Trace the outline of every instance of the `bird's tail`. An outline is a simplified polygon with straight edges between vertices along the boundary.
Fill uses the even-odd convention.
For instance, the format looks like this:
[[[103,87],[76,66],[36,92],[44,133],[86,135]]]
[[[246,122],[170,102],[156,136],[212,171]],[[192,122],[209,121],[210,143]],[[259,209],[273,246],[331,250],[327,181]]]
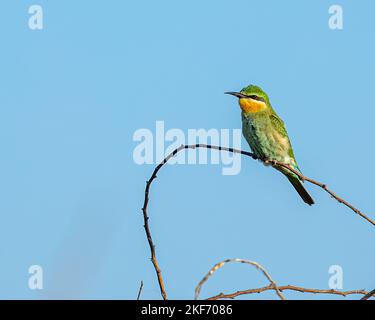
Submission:
[[[287,176],[288,179],[291,183],[295,189],[304,201],[306,203],[309,205],[315,204],[314,203],[314,201],[302,184],[298,177],[294,176]]]

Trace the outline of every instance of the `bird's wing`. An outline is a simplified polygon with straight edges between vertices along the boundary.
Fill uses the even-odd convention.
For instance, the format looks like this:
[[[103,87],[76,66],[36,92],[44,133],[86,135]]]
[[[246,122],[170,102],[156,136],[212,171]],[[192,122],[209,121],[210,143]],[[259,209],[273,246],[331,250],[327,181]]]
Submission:
[[[270,117],[271,122],[274,127],[278,132],[280,134],[285,137],[289,137],[288,136],[284,123],[277,115],[273,114],[271,114]]]
[[[279,134],[288,139],[289,145],[290,147],[288,152],[290,157],[296,161],[295,158],[294,154],[290,141],[284,122],[278,116],[274,114],[271,114],[270,117],[272,124],[275,129]],[[298,169],[299,171],[299,169],[296,163],[297,170]]]

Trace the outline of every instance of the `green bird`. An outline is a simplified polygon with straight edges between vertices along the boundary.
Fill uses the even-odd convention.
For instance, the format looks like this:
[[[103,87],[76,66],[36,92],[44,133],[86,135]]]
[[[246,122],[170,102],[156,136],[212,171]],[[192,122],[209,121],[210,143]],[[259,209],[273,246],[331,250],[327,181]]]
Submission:
[[[284,123],[272,107],[268,95],[259,87],[254,85],[250,85],[237,92],[225,92],[239,99],[239,104],[242,110],[242,132],[250,147],[255,156],[263,161],[276,161],[290,166],[297,171],[301,172],[297,164],[286,128]],[[283,167],[277,166],[275,168],[284,174],[307,205],[315,204],[312,198],[303,186],[300,178],[295,174]]]

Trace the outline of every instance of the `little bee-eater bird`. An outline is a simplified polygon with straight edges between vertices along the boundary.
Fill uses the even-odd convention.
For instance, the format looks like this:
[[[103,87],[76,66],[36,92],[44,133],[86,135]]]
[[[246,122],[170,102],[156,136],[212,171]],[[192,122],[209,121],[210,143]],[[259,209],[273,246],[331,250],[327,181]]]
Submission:
[[[259,160],[266,161],[276,161],[288,165],[297,171],[301,172],[297,164],[288,134],[287,133],[284,123],[272,107],[268,95],[259,87],[254,85],[250,85],[237,92],[225,92],[239,99],[239,104],[242,110],[242,132],[252,151]],[[297,175],[285,168],[276,165],[275,168],[281,172],[286,176],[303,200],[309,205],[315,204],[312,198],[303,186],[300,179]]]

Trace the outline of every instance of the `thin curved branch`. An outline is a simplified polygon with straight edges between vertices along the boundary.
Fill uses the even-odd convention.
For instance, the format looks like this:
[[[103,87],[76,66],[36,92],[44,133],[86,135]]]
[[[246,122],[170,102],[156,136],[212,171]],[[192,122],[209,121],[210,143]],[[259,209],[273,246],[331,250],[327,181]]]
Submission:
[[[323,294],[328,294],[339,295],[343,296],[359,294],[367,296],[368,292],[364,290],[359,290],[341,291],[330,289],[313,289],[295,286],[289,285],[284,286],[277,286],[280,291],[290,290],[304,293]],[[206,300],[233,299],[236,297],[249,294],[260,293],[275,289],[270,285],[268,286],[259,288],[237,291],[233,293],[227,294],[221,293],[217,295],[211,297]]]
[[[256,262],[243,259],[240,259],[237,258],[233,259],[227,259],[220,262],[214,265],[198,284],[195,289],[195,300],[197,300],[201,291],[201,289],[203,285],[215,272],[226,264],[226,263],[235,262],[243,263],[251,265],[262,272],[265,277],[267,278],[270,283],[269,288],[275,291],[280,298],[281,300],[285,300],[285,298],[279,289],[277,285],[270,275],[263,266]]]
[[[142,207],[144,222],[144,226],[145,230],[151,253],[151,260],[157,275],[159,286],[163,299],[167,301],[167,296],[161,272],[156,258],[155,247],[152,238],[148,222],[149,218],[147,212],[149,200],[149,194],[151,185],[160,169],[173,157],[182,150],[201,148],[212,149],[245,155],[257,160],[261,160],[256,157],[253,153],[237,149],[205,144],[194,144],[192,145],[182,145],[173,151],[159,164],[155,168],[150,178],[146,183],[143,208]],[[320,187],[328,193],[335,199],[349,208],[354,212],[370,223],[375,226],[375,221],[364,214],[362,212],[327,188],[327,185],[309,178],[303,175],[289,166],[275,161],[262,161],[266,164],[270,164],[273,166],[280,166],[285,168],[297,175],[302,179]]]
[[[185,149],[203,148],[221,150],[233,153],[236,153],[248,156],[256,159],[255,155],[249,152],[236,149],[232,148],[228,148],[219,146],[212,146],[204,144],[197,144],[193,145],[182,145],[178,148],[173,151],[159,164],[155,168],[150,178],[146,183],[145,193],[144,198],[144,203],[142,208],[144,221],[144,227],[149,245],[151,253],[151,260],[157,275],[157,277],[161,294],[164,300],[168,300],[161,272],[158,263],[156,256],[155,247],[151,234],[148,221],[149,221],[148,213],[147,212],[148,208],[150,188],[152,183],[156,178],[159,171],[167,162],[179,152]]]

